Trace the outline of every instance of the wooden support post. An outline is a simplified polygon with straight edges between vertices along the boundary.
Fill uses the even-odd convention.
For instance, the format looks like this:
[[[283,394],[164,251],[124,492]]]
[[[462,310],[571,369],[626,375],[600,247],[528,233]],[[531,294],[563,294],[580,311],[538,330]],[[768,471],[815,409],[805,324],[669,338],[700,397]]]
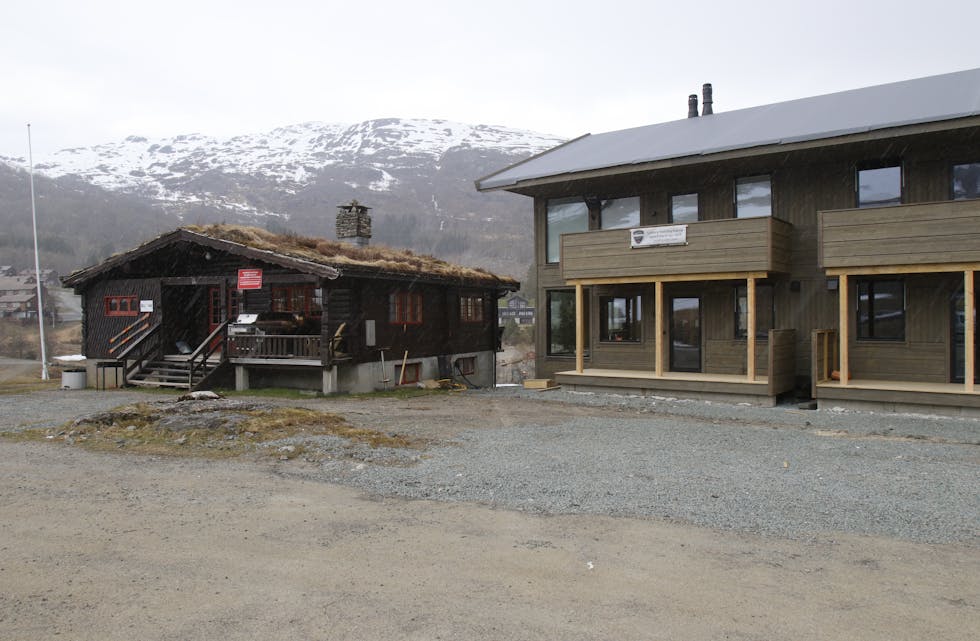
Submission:
[[[577,283],[575,292],[576,298],[575,302],[576,308],[576,372],[580,373],[584,373],[584,346],[585,342],[584,331],[584,305],[583,286]]]
[[[747,377],[749,381],[755,381],[755,356],[756,334],[756,279],[751,277],[746,279],[747,285],[747,324],[746,328],[747,338],[747,360],[746,367]]]
[[[964,383],[966,392],[971,394],[974,390],[975,376],[975,344],[976,339],[975,332],[975,272],[967,269],[964,273],[964,346],[965,351],[964,364]]]
[[[839,364],[840,384],[844,386],[848,385],[849,379],[849,354],[848,350],[849,334],[849,303],[848,299],[849,289],[848,274],[841,274],[839,277],[839,283],[838,287],[839,295]]]
[[[655,317],[654,321],[655,339],[655,375],[659,377],[663,376],[664,368],[664,314],[663,281],[655,281]]]

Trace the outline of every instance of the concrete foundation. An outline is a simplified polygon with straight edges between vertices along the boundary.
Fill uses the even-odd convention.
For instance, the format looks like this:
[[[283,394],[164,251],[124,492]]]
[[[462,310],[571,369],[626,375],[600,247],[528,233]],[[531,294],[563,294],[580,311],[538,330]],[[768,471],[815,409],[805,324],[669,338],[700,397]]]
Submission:
[[[319,391],[324,394],[347,393],[364,393],[398,388],[398,376],[402,363],[401,359],[386,360],[383,367],[381,361],[356,364],[340,363],[330,368],[314,365],[288,365],[282,362],[262,363],[235,363],[235,387],[237,391],[265,387],[278,387]],[[495,351],[483,351],[448,355],[448,360],[439,356],[407,359],[406,366],[419,365],[419,381],[444,378],[446,366],[451,370],[451,378],[460,383],[480,387],[492,387],[495,383]],[[457,368],[457,363],[472,358],[473,372],[464,376]],[[401,386],[410,387],[417,385],[414,381]],[[444,368],[440,372],[440,357]]]

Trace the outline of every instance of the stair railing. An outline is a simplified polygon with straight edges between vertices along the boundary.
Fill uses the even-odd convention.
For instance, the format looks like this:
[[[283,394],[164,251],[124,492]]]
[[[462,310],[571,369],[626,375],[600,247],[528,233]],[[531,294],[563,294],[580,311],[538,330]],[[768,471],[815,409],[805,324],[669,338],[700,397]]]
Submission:
[[[123,386],[128,385],[128,380],[142,368],[144,362],[159,354],[161,350],[160,333],[161,323],[157,323],[146,330],[143,334],[131,339],[122,351],[113,356],[123,364]],[[131,359],[133,364],[129,365]]]
[[[224,321],[216,327],[188,357],[188,383],[189,389],[193,388],[195,372],[199,370],[205,370],[208,359],[216,352],[220,350],[222,363],[227,359],[227,328],[230,321]]]

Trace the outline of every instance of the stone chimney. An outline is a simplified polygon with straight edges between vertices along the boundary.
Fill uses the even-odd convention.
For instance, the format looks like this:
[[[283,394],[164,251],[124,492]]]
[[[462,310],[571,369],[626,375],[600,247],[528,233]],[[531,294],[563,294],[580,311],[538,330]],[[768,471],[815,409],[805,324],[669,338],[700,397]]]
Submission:
[[[359,204],[357,200],[353,200],[347,205],[338,205],[338,212],[336,222],[336,233],[338,240],[352,243],[358,246],[367,246],[372,235],[370,215],[368,213],[369,207]]]
[[[690,94],[688,100],[688,118],[698,117],[698,96],[695,94]]]

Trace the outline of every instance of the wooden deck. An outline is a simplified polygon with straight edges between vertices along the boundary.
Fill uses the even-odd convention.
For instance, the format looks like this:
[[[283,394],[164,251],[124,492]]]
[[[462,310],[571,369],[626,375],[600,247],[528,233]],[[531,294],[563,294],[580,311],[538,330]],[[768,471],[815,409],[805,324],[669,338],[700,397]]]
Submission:
[[[852,402],[880,406],[883,410],[896,411],[915,407],[952,408],[972,415],[980,410],[980,390],[975,387],[972,392],[967,391],[963,383],[939,383],[858,379],[851,379],[845,387],[835,380],[820,382],[815,386],[817,403],[824,401]]]
[[[703,373],[666,372],[658,377],[654,371],[586,368],[582,372],[570,371],[557,372],[554,376],[555,381],[564,386],[586,390],[620,391],[654,395],[663,394],[694,398],[742,401],[768,405],[774,404],[775,396],[770,393],[768,376],[756,376],[753,381],[744,375],[734,375]]]

